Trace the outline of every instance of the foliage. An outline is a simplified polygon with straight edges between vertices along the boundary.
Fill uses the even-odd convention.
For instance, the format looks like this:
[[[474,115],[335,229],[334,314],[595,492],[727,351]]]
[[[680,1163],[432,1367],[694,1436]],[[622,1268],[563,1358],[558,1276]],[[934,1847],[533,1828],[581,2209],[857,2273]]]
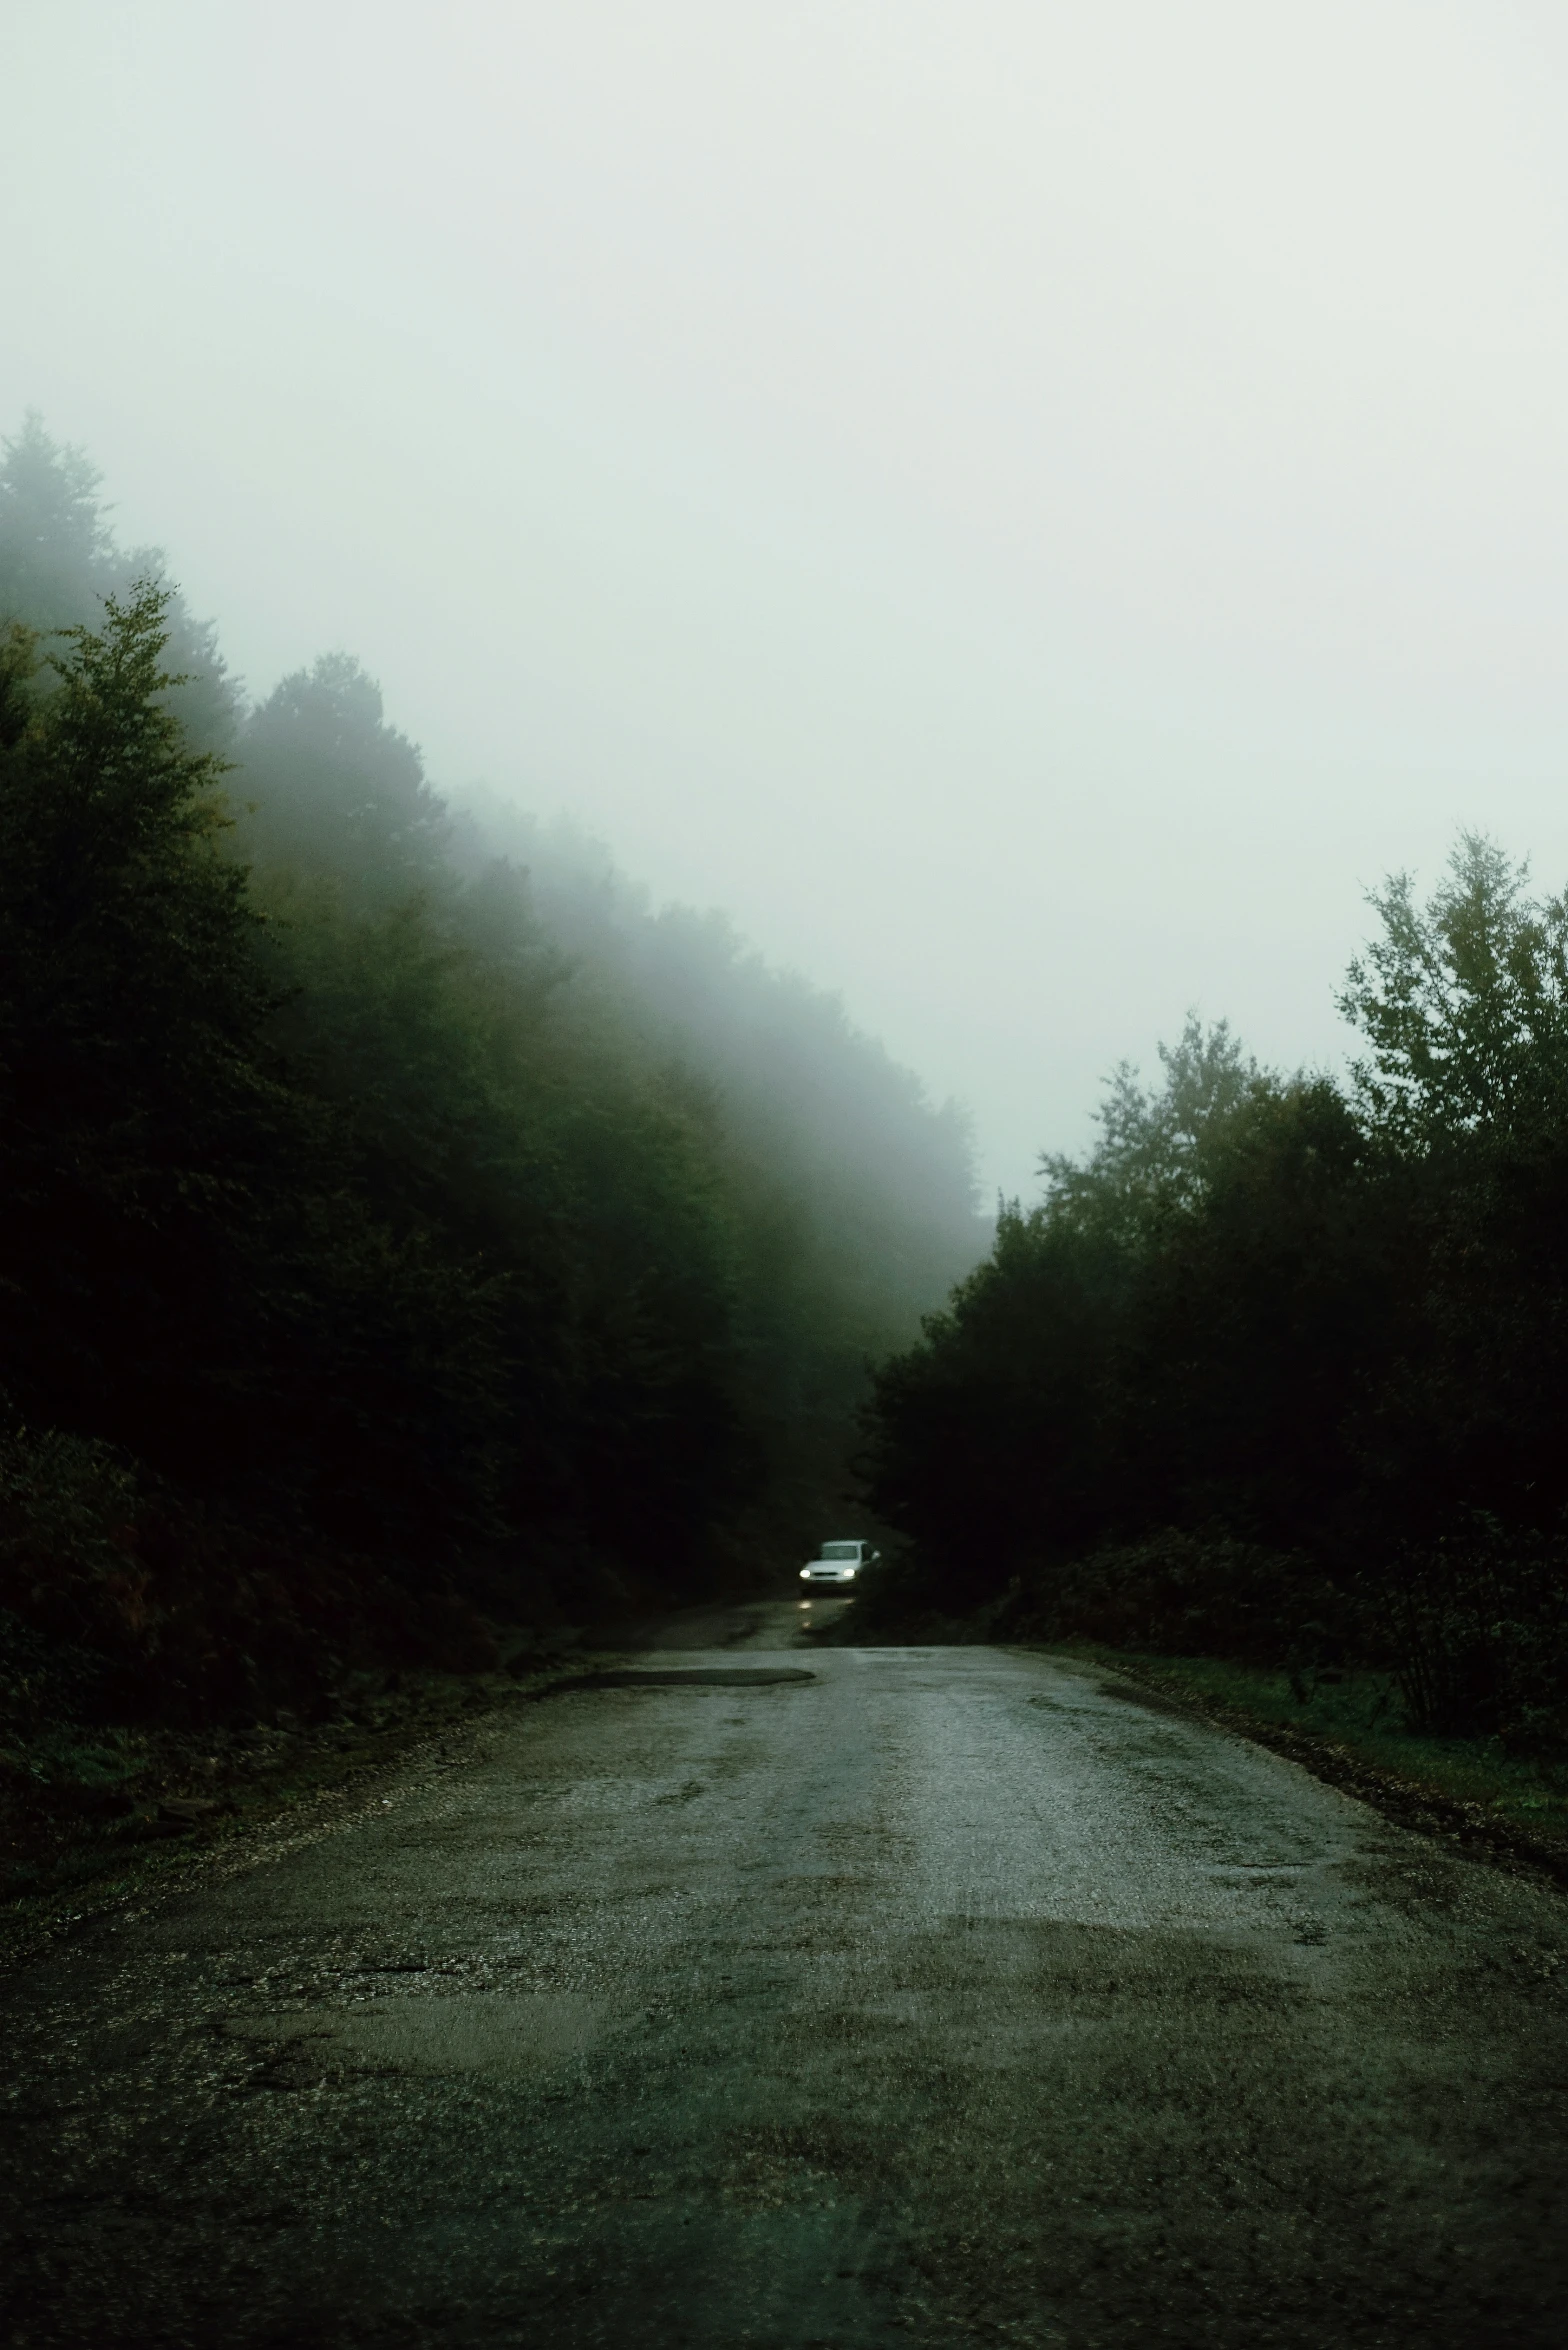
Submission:
[[[1479,1731],[1498,1735],[1512,1749],[1568,1754],[1568,1546],[1525,1527],[1507,1527],[1478,1511],[1450,1533],[1398,1554],[1371,1594],[1376,1612],[1364,1646],[1389,1658],[1411,1723],[1441,1735]]]
[[[355,902],[396,903],[430,884],[448,830],[443,806],[426,781],[421,755],[411,740],[385,722],[380,688],[348,654],[323,655],[310,669],[287,676],[244,723],[242,749],[246,798],[251,801],[242,846],[248,857],[264,865],[282,860],[333,879]]]
[[[1366,1123],[1392,1144],[1416,1153],[1453,1144],[1462,1137],[1510,1138],[1562,1124],[1568,1089],[1568,900],[1532,901],[1526,895],[1528,872],[1482,835],[1464,835],[1451,856],[1447,876],[1425,908],[1417,906],[1409,874],[1394,875],[1372,899],[1384,931],[1350,967],[1339,1007],[1369,1040],[1370,1054],[1352,1065],[1355,1090]]]
[[[56,1639],[152,1676],[166,1708],[201,1715],[296,1691],[355,1652],[484,1658],[487,1619],[589,1615],[630,1590],[692,1595],[814,1541],[842,1503],[845,1445],[870,1356],[908,1334],[974,1249],[966,1138],[826,998],[768,970],[710,919],[648,912],[602,859],[557,860],[541,887],[499,841],[453,819],[362,668],[330,654],[242,714],[213,645],[149,557],[133,576],[104,524],[92,467],[29,420],[0,463],[0,1370],[16,1430],[0,1464],[0,1605]]]
[[[191,1385],[190,1353],[219,1346],[229,1232],[248,1223],[257,1191],[283,1143],[287,1111],[259,1049],[271,999],[254,951],[257,918],[245,903],[242,875],[220,855],[216,760],[190,752],[163,695],[164,592],[148,582],[123,601],[108,599],[101,633],[74,627],[52,657],[53,690],[24,695],[38,680],[29,640],[13,638],[12,713],[0,759],[0,1175],[7,1211],[0,1225],[0,1281],[8,1304],[0,1339],[0,1378],[45,1421],[67,1416],[117,1441]]]
[[[231,743],[241,698],[218,650],[214,625],[196,622],[178,591],[165,578],[162,554],[156,548],[119,549],[98,494],[101,476],[82,450],[54,442],[37,414],[29,411],[18,434],[0,444],[0,624],[19,620],[44,633],[96,621],[104,596],[125,596],[134,581],[152,582],[163,589],[170,655],[166,667],[178,677],[164,692],[195,750],[223,752]]]
[[[1568,1667],[1561,1558],[1568,1513],[1568,1090],[1568,917],[1563,900],[1532,900],[1525,873],[1485,839],[1464,838],[1428,904],[1399,876],[1374,899],[1382,933],[1351,968],[1342,1002],[1368,1042],[1345,1090],[1323,1076],[1278,1077],[1245,1058],[1228,1029],[1189,1024],[1152,1090],[1124,1068],[1113,1076],[1097,1145],[1083,1161],[1048,1159],[1044,1202],[1004,1214],[992,1258],[879,1374],[866,1432],[875,1506],[914,1543],[909,1589],[992,1607],[1014,1586],[1014,1613],[1093,1637],[1246,1656],[1355,1653],[1389,1662],[1419,1723],[1555,1739]]]

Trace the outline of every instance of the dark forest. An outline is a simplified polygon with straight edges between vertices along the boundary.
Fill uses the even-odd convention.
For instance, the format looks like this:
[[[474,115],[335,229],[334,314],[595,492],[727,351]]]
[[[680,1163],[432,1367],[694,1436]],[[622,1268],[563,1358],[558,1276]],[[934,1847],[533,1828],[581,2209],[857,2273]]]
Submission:
[[[1345,1079],[1261,1068],[1226,1027],[1190,1022],[1152,1087],[1118,1070],[1088,1156],[1045,1160],[1043,1204],[1003,1203],[991,1257],[979,1267],[966,1131],[817,990],[760,962],[719,916],[651,908],[593,840],[506,810],[449,806],[358,662],[333,652],[250,704],[154,553],[115,546],[89,462],[28,421],[0,471],[4,1169],[3,1578],[9,1641],[126,1703],[204,1719],[327,1683],[354,1658],[493,1663],[498,1627],[551,1625],[767,1584],[837,1517],[872,1511],[905,1542],[861,1599],[857,1619],[1250,1658],[1309,1674],[1372,1663],[1396,1676],[1411,1720],[1549,1749],[1564,1737],[1568,1343],[1568,911],[1486,838],[1466,837],[1429,901],[1398,876],[1373,901],[1378,930],[1340,996],[1362,1046]]]
[[[967,1132],[817,990],[765,967],[717,916],[651,910],[591,841],[507,815],[492,835],[445,804],[363,668],[334,652],[250,704],[152,552],[116,547],[89,462],[29,420],[0,466],[0,1182],[1,1600],[16,1685],[73,1677],[103,1706],[203,1720],[300,1696],[367,1658],[493,1665],[498,1628],[592,1622],[621,1609],[760,1587],[844,1510],[854,1414],[872,1361],[907,1340],[979,1250]]]
[[[1091,1153],[1046,1160],[1043,1204],[1003,1208],[993,1255],[880,1375],[869,1423],[874,1498],[913,1546],[876,1604],[974,1618],[994,1637],[1084,1635],[1135,1649],[1244,1658],[1308,1675],[1364,1664],[1392,1674],[1411,1722],[1441,1733],[1499,1733],[1521,1751],[1561,1748],[1568,1719],[1568,900],[1532,895],[1528,873],[1485,837],[1465,837],[1428,901],[1400,876],[1375,896],[1376,936],[1347,974],[1339,1004],[1361,1040],[1347,1078],[1277,1075],[1252,1061],[1227,1026],[1190,1022],[1152,1088],[1125,1067],[1112,1079]]]

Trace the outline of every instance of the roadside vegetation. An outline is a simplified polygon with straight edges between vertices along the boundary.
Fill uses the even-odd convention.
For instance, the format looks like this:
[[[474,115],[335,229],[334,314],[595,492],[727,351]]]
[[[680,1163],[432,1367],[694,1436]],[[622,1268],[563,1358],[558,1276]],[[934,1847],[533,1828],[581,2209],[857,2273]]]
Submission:
[[[767,967],[716,917],[651,909],[594,844],[509,814],[455,813],[360,665],[334,651],[251,703],[151,552],[116,548],[89,463],[29,420],[0,460],[0,1798],[119,1801],[103,1726],[170,1735],[340,1707],[355,1673],[531,1671],[564,1635],[624,1610],[759,1586],[840,1512],[868,1363],[907,1340],[981,1247],[966,1131],[816,989]]]
[[[992,1255],[879,1373],[866,1419],[869,1494],[907,1546],[856,1602],[860,1631],[897,1624],[934,1635],[1087,1642],[1109,1652],[1185,1661],[1181,1673],[1253,1676],[1251,1710],[1321,1714],[1332,1690],[1376,1691],[1377,1727],[1338,1722],[1340,1739],[1398,1745],[1412,1771],[1491,1773],[1489,1803],[1534,1806],[1560,1826],[1568,1776],[1568,899],[1534,894],[1527,871],[1486,838],[1464,837],[1429,899],[1397,876],[1374,899],[1379,931],[1347,975],[1340,1004],[1364,1042],[1346,1080],[1260,1068],[1228,1028],[1190,1021],[1151,1086],[1125,1066],[1113,1076],[1090,1153],[1045,1161],[1042,1203],[1004,1205]]]
[[[13,1630],[8,1645],[9,1686],[0,1685],[10,1739],[0,1894],[0,1963],[43,1944],[64,1925],[176,1886],[195,1869],[300,1835],[378,1797],[382,1783],[414,1766],[442,1770],[462,1751],[475,1719],[528,1701],[606,1661],[563,1636],[556,1651],[490,1670],[451,1672],[428,1666],[351,1668],[306,1708],[269,1707],[261,1719],[199,1722],[165,1716],[151,1703],[122,1720],[63,1682],[59,1654]],[[16,1687],[19,1666],[32,1668],[26,1689]]]

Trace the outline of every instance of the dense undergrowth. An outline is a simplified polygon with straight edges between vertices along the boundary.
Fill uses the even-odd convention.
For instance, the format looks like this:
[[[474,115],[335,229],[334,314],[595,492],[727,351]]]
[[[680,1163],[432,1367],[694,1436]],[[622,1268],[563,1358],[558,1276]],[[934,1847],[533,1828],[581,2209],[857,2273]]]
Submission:
[[[538,1641],[632,1606],[758,1584],[843,1510],[853,1419],[871,1360],[902,1341],[978,1251],[966,1134],[819,992],[765,967],[717,918],[650,909],[594,847],[561,828],[453,812],[358,664],[332,653],[249,705],[152,555],[116,549],[87,463],[29,422],[0,462],[0,1744],[27,1779],[45,1718],[173,1729],[321,1705],[358,1670],[494,1671],[526,1631]]]

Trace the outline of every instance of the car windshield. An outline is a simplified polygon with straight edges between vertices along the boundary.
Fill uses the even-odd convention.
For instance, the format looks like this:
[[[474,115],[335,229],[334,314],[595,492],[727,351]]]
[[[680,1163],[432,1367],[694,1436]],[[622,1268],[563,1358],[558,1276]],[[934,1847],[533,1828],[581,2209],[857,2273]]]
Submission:
[[[858,1558],[860,1547],[859,1542],[827,1542],[822,1545],[821,1556],[824,1561],[854,1561]]]

